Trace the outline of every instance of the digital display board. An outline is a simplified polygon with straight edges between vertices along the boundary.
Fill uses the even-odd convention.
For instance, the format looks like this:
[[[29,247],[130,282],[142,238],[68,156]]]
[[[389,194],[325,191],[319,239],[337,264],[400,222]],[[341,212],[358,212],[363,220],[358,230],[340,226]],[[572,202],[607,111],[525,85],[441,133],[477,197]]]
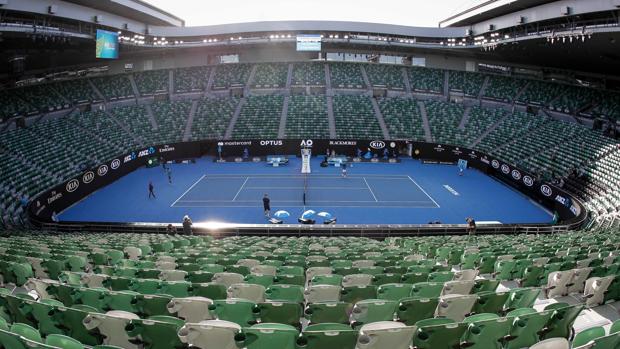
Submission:
[[[302,35],[297,35],[296,39],[297,45],[297,51],[321,51],[321,34],[304,34]]]
[[[96,58],[109,59],[117,59],[118,57],[119,46],[118,39],[118,33],[97,29],[96,36]]]

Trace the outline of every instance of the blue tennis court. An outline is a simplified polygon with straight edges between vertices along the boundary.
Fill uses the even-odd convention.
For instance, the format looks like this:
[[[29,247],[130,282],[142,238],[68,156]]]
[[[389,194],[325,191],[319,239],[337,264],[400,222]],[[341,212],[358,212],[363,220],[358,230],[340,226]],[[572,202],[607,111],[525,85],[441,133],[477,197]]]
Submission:
[[[348,168],[348,178],[341,178],[341,169],[333,167],[320,167],[321,158],[312,158],[312,173],[306,177],[301,172],[301,159],[291,157],[288,166],[272,167],[264,162],[218,163],[207,157],[188,164],[171,164],[172,183],[168,183],[167,176],[161,167],[139,169],[103,188],[58,215],[60,220],[71,221],[134,222],[178,222],[188,213],[194,222],[216,222],[249,224],[268,223],[262,208],[262,198],[265,193],[271,198],[271,211],[286,210],[292,215],[284,223],[297,223],[297,219],[305,209],[330,212],[342,224],[424,224],[437,221],[444,223],[464,223],[465,217],[475,217],[478,222],[489,221],[507,223],[549,223],[552,218],[550,213],[520,193],[476,170],[467,170],[463,176],[459,176],[457,167],[450,165],[426,165],[412,159],[404,159],[398,164],[355,163]],[[149,199],[147,188],[149,182],[154,183],[156,199]],[[303,201],[303,194],[306,187],[306,205]]]
[[[393,207],[416,208],[436,208],[440,206],[408,175],[354,175],[343,178],[337,175],[290,175],[286,176],[254,174],[250,175],[205,175],[196,182],[170,206],[175,207],[262,207],[262,197],[267,192],[274,206],[300,207],[329,204],[330,207]]]

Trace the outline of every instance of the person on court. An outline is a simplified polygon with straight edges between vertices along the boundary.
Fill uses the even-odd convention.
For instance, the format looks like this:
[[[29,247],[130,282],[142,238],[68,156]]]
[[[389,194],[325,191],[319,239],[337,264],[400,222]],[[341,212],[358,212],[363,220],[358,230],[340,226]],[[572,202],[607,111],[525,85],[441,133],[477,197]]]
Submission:
[[[347,178],[347,164],[343,162],[341,166],[342,168],[342,176],[343,178]]]
[[[171,171],[170,167],[166,168],[166,172],[169,184],[172,184]]]
[[[264,213],[266,217],[270,217],[270,199],[268,196],[268,194],[264,194],[263,201]]]
[[[149,181],[148,190],[149,194],[149,200],[152,196],[152,198],[156,198],[154,191],[154,186],[152,182],[153,181]]]

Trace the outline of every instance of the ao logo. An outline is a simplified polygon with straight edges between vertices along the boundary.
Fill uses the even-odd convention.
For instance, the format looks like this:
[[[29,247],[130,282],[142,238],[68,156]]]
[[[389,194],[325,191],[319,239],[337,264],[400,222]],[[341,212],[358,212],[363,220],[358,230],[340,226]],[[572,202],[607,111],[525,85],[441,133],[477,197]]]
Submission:
[[[95,176],[95,174],[91,171],[84,173],[82,180],[84,184],[88,184],[88,183],[92,182]]]
[[[222,146],[225,144],[222,142],[218,142],[217,144],[218,146]]]
[[[500,166],[499,162],[496,160],[492,160],[491,164],[493,168],[498,169]]]
[[[73,179],[67,183],[66,186],[66,191],[70,193],[76,191],[79,186],[79,182],[77,179]]]
[[[114,170],[118,169],[119,168],[121,163],[119,159],[116,159],[112,161],[110,167]]]
[[[523,177],[523,181],[526,186],[531,187],[533,186],[534,182],[533,178],[531,176],[527,175]]]
[[[377,149],[381,149],[385,148],[385,142],[376,140],[375,141],[371,141],[370,144],[369,144],[371,148]]]
[[[512,177],[516,180],[520,180],[521,178],[521,173],[517,170],[513,170],[512,173]]]
[[[505,174],[511,173],[510,172],[510,167],[505,164],[504,163],[501,167],[501,171]]]
[[[108,170],[108,166],[106,165],[102,165],[98,168],[97,172],[99,176],[105,176],[107,174]]]
[[[313,140],[309,139],[307,140],[302,140],[300,145],[303,147],[312,147],[313,145]]]
[[[540,189],[542,194],[548,197],[550,197],[552,194],[552,190],[549,186],[545,184],[546,185],[542,185]]]

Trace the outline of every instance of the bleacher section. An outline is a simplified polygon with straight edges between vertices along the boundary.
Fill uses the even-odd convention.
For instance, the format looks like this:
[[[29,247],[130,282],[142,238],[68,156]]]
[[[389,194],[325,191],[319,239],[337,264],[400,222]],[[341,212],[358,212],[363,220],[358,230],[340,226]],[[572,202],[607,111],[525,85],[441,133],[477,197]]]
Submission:
[[[104,96],[108,100],[124,99],[129,98],[134,98],[134,93],[130,81],[127,75],[112,75],[105,77],[99,77],[91,79],[93,83],[97,88]]]
[[[270,64],[258,64],[256,70],[252,84],[252,88],[284,88],[286,85],[288,73],[288,64],[276,63]]]
[[[281,115],[284,100],[283,96],[274,95],[272,96],[251,96],[247,98],[242,108],[238,119],[235,124],[232,135],[233,139],[262,139],[277,138],[278,131]]]
[[[136,136],[142,141],[142,145],[155,144],[156,131],[153,127],[149,118],[147,111],[144,106],[129,106],[123,107],[116,108],[110,111],[119,122],[129,129],[132,134]]]
[[[428,92],[440,94],[443,94],[444,86],[444,71],[440,69],[415,67],[410,67],[407,71],[412,90],[420,92]]]
[[[369,64],[364,66],[369,80],[373,87],[384,87],[395,90],[404,90],[405,87],[403,79],[402,66],[385,64]]]
[[[483,108],[476,106],[470,107],[469,115],[469,119],[457,136],[458,144],[469,147],[477,139],[488,129],[494,124],[499,121],[508,114],[508,112],[500,108],[491,109]]]
[[[253,349],[309,347],[318,349],[331,348],[401,349],[496,348],[528,348],[542,341],[557,340],[565,344],[559,348],[582,349],[594,347],[612,349],[620,340],[620,324],[615,308],[620,297],[618,236],[614,230],[589,232],[575,231],[564,234],[534,235],[445,236],[390,238],[381,241],[357,237],[224,237],[147,234],[71,234],[53,235],[25,232],[0,239],[0,272],[4,287],[0,289],[0,344],[13,349],[36,347],[80,349],[88,347],[161,349],[176,348],[243,348]]]
[[[528,81],[524,79],[509,77],[489,75],[489,79],[488,84],[484,92],[484,96],[483,97],[501,101],[510,104],[523,88],[527,85]]]
[[[550,109],[569,114],[573,114],[586,107],[598,102],[600,98],[600,94],[596,90],[589,88],[581,88],[573,86],[565,86],[562,90],[563,92],[559,98],[553,101],[550,105]]]
[[[458,71],[449,71],[449,85],[451,90],[461,92],[466,96],[470,97],[477,98],[483,85],[485,79],[485,75],[478,73]]]
[[[463,106],[458,104],[436,101],[426,101],[426,107],[429,124],[433,138],[436,143],[452,144],[457,145],[465,145],[460,143],[458,134],[461,133],[457,130],[465,110]]]
[[[543,81],[531,80],[525,90],[517,99],[518,103],[535,105],[538,106],[547,106],[552,101],[561,95],[563,89],[563,85],[546,82]]]
[[[239,87],[244,87],[246,84],[251,72],[252,65],[248,64],[223,64],[218,66],[217,65],[213,89],[218,90],[225,89],[236,86]]]
[[[351,89],[361,89],[366,88],[360,67],[360,64],[356,63],[349,63],[335,62],[329,64],[332,88]]]
[[[390,136],[395,139],[410,139],[418,141],[424,141],[425,137],[422,118],[418,105],[414,99],[388,98],[383,99],[379,99],[378,103],[385,122],[389,130]]]
[[[0,111],[2,114],[2,119],[6,119],[10,117],[18,115],[22,115],[31,113],[36,112],[36,109],[34,108],[23,100],[22,100],[18,94],[21,91],[15,90],[2,90],[0,93]]]
[[[43,113],[70,107],[49,83],[44,85],[35,85],[30,88],[22,90],[19,97],[26,101],[39,111]]]
[[[362,134],[364,138],[373,139],[381,139],[383,136],[379,123],[375,115],[370,98],[363,96],[351,96],[343,95],[333,97],[333,110],[336,128],[337,137],[341,139],[353,139],[358,138]]]
[[[546,117],[537,116],[522,112],[516,112],[501,121],[494,130],[481,139],[476,148],[488,153],[492,153],[496,149],[502,145],[520,137],[530,130],[534,130],[547,121]]]
[[[75,105],[78,104],[102,100],[97,95],[90,85],[87,79],[78,79],[74,80],[70,80],[54,83],[50,85],[63,96],[71,103]]]
[[[224,138],[225,132],[229,124],[239,100],[234,98],[204,98],[199,101],[194,117],[191,133],[191,140],[220,139]]]
[[[171,102],[163,101],[154,103],[151,107],[158,126],[157,132],[155,132],[152,138],[156,144],[162,144],[172,142],[178,142],[182,141],[182,137],[184,132],[191,107],[191,101],[179,101]]]
[[[139,92],[142,96],[147,96],[159,93],[167,93],[169,86],[169,75],[168,70],[156,70],[152,71],[147,71],[134,74],[134,78]]]
[[[206,89],[210,71],[210,67],[191,67],[189,68],[179,68],[174,70],[174,85],[176,93],[201,92]]]
[[[286,122],[285,135],[286,138],[313,139],[329,138],[329,126],[327,112],[326,97],[322,96],[292,96],[289,98],[288,115]]]
[[[292,85],[316,86],[325,86],[325,72],[324,63],[316,63],[294,63],[293,68]]]

